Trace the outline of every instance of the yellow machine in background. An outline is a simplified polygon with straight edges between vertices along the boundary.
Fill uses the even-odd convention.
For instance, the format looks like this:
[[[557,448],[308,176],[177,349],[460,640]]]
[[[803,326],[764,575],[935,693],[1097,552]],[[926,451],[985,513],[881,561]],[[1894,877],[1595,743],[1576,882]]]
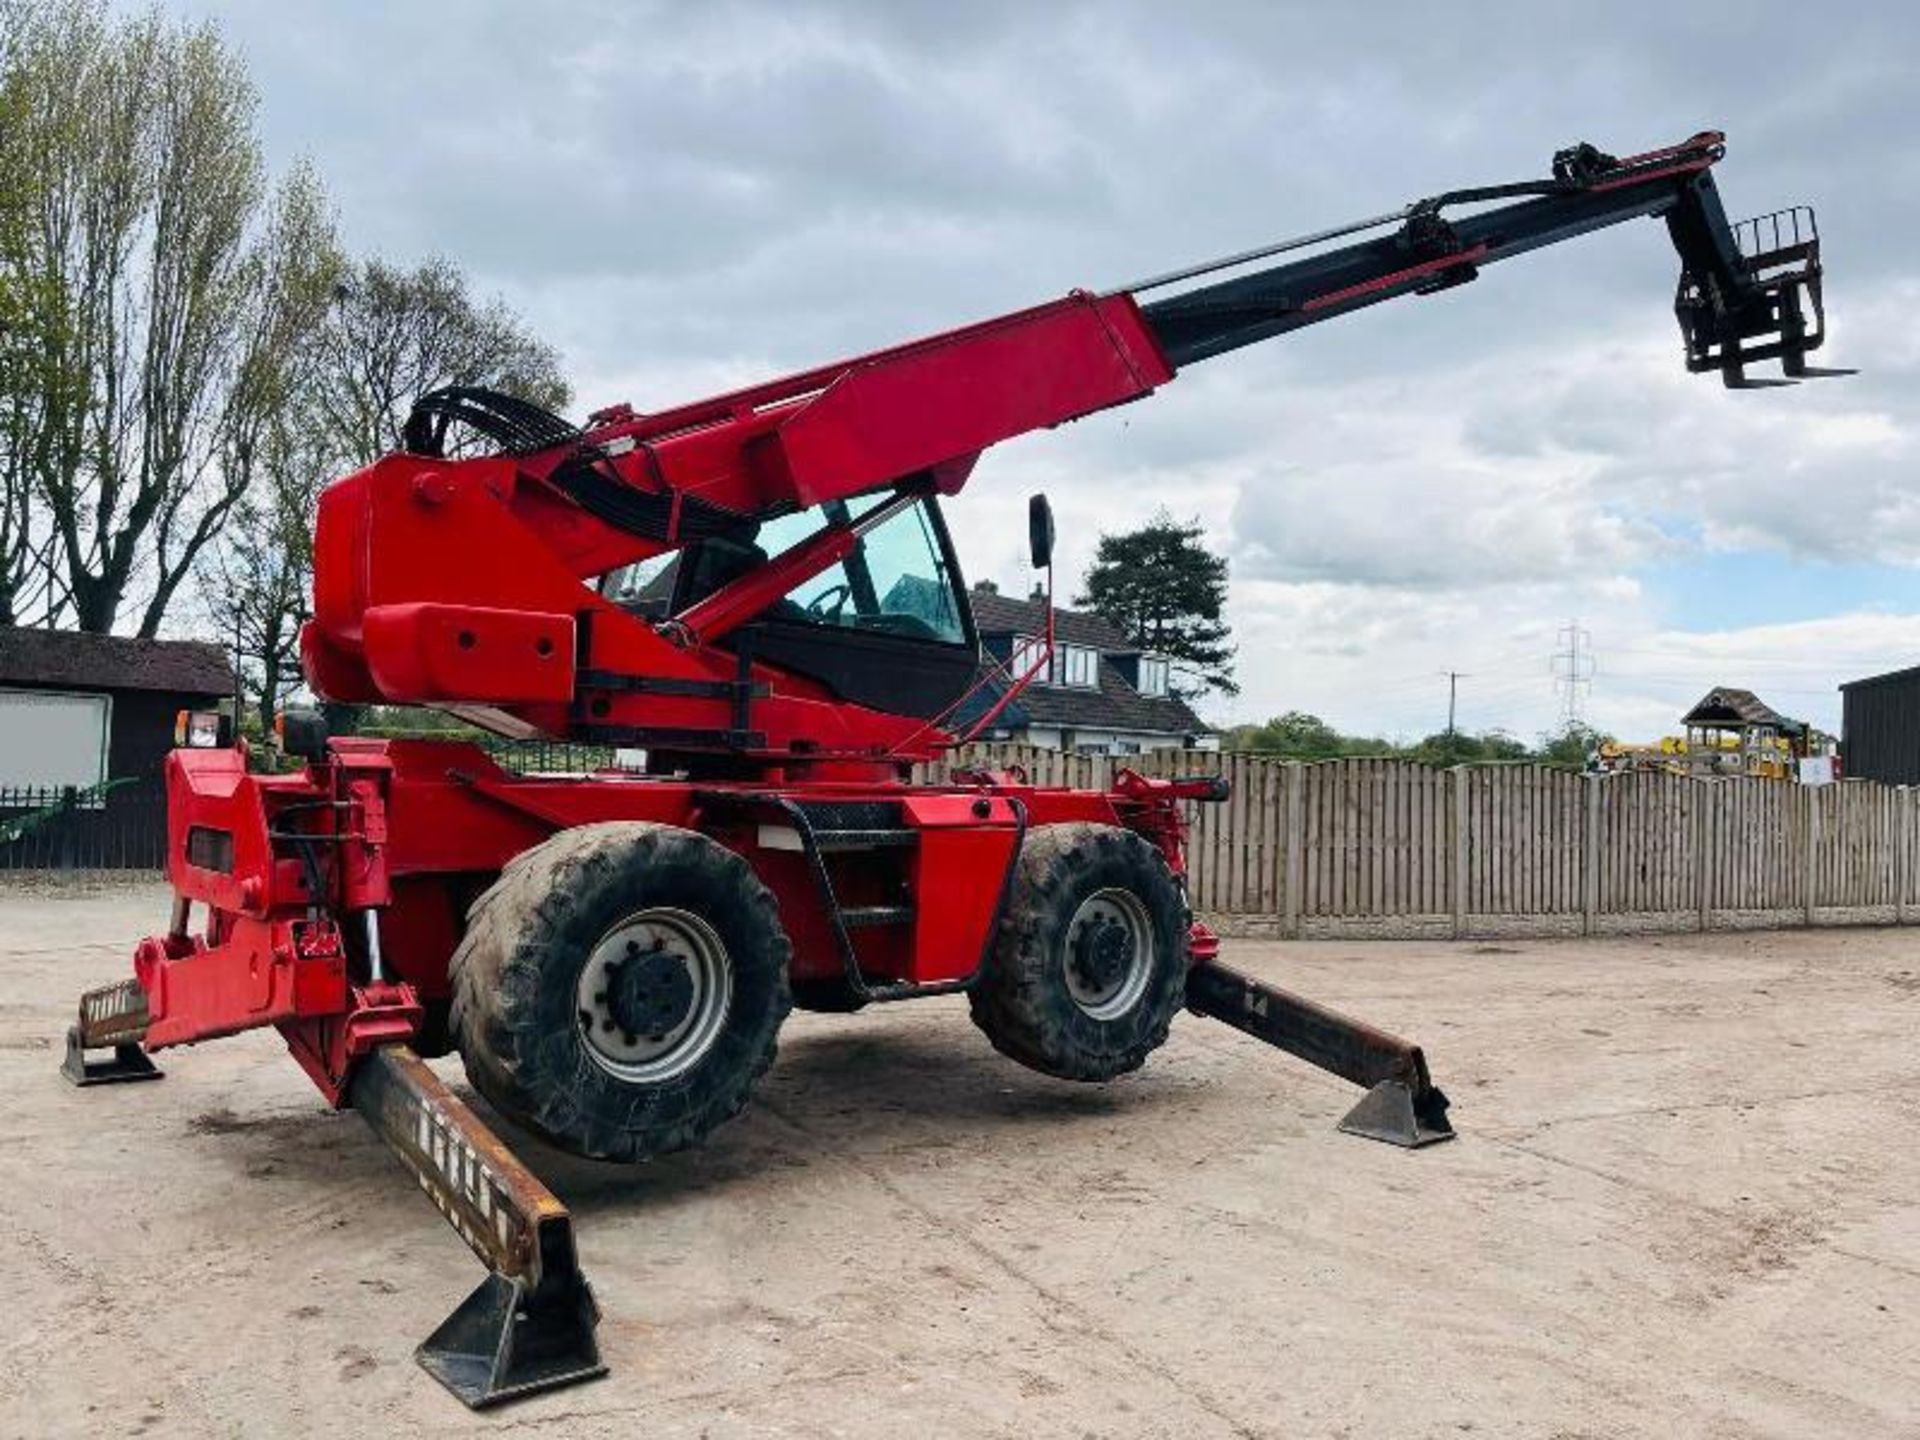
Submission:
[[[1711,691],[1683,717],[1684,737],[1667,736],[1652,744],[1636,745],[1610,741],[1600,745],[1595,764],[1602,772],[1656,771],[1695,776],[1744,776],[1775,779],[1796,779],[1801,758],[1834,754],[1833,739],[1810,725],[1778,713],[1750,691],[1723,687]]]

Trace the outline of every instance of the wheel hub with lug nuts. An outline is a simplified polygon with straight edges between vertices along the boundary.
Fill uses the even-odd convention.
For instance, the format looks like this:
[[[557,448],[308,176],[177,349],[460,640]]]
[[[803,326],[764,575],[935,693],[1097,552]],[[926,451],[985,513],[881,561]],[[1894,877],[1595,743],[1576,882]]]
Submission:
[[[1154,930],[1144,902],[1130,890],[1113,888],[1096,891],[1079,904],[1067,928],[1064,960],[1067,989],[1076,1006],[1095,1019],[1113,1020],[1130,1012],[1148,988],[1153,966]]]
[[[658,1043],[686,1019],[696,994],[687,957],[666,949],[664,940],[656,939],[653,949],[643,951],[637,939],[627,941],[624,956],[607,967],[606,1015],[600,1020],[603,1031],[617,1029],[629,1045],[641,1034]]]
[[[1074,943],[1073,966],[1082,985],[1090,991],[1107,991],[1113,989],[1124,975],[1132,953],[1132,939],[1125,924],[1104,915],[1098,915],[1084,925]]]
[[[589,1058],[608,1073],[634,1083],[661,1082],[686,1072],[708,1053],[724,1028],[732,993],[732,967],[723,942],[704,918],[666,906],[637,911],[611,928],[591,950],[576,986],[577,1024]]]

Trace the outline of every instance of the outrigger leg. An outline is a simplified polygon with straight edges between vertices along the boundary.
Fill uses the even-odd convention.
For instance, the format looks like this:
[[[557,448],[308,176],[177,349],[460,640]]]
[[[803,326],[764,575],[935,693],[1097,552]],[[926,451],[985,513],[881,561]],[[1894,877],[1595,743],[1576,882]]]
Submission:
[[[1339,1124],[1341,1131],[1413,1149],[1453,1138],[1446,1096],[1431,1082],[1423,1053],[1417,1045],[1207,959],[1192,966],[1187,977],[1187,1008],[1218,1020],[1369,1090]]]
[[[417,1362],[472,1409],[605,1375],[594,1334],[600,1315],[589,1284],[579,1270],[569,1212],[556,1196],[405,1045],[383,1045],[359,1060],[349,1090],[351,1104],[408,1168],[490,1273],[416,1351]]]
[[[490,1273],[416,1351],[417,1362],[472,1409],[605,1375],[594,1334],[600,1317],[590,1286],[579,1270],[569,1212],[559,1199],[463,1104],[410,1048],[393,1042],[376,1046],[355,1061],[345,1098],[404,1164]],[[150,1021],[146,994],[136,978],[83,994],[77,1024],[69,1028],[62,1072],[77,1085],[160,1078],[143,1045]],[[85,1052],[112,1048],[113,1059],[88,1060]]]

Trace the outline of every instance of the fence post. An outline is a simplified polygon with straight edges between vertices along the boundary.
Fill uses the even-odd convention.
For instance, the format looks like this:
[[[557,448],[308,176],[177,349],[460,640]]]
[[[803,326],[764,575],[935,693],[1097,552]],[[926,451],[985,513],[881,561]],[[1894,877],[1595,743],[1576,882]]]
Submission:
[[[1805,848],[1803,882],[1803,923],[1810,928],[1814,923],[1815,901],[1817,874],[1817,848],[1820,842],[1821,832],[1818,802],[1822,787],[1801,787],[1805,808],[1805,818],[1803,834]]]
[[[1283,913],[1281,933],[1288,938],[1298,938],[1301,932],[1302,892],[1304,885],[1304,770],[1301,762],[1289,761],[1282,766],[1283,815],[1282,838],[1283,852]]]
[[[1469,830],[1468,771],[1465,766],[1455,766],[1450,771],[1453,807],[1453,847],[1450,886],[1453,939],[1464,938],[1467,926],[1467,895],[1469,875],[1468,854]]]
[[[1906,924],[1906,890],[1910,864],[1912,805],[1913,790],[1902,784],[1895,791],[1895,852],[1894,899],[1896,924]]]
[[[77,809],[77,792],[74,786],[66,786],[60,792],[58,826],[60,837],[57,853],[57,868],[64,870],[75,869],[75,817]]]
[[[1596,771],[1584,775],[1582,918],[1582,933],[1589,936],[1595,933],[1599,908],[1602,846],[1602,797],[1600,787],[1604,775]]]
[[[1708,929],[1712,863],[1711,849],[1713,828],[1710,822],[1709,805],[1715,782],[1702,778],[1695,778],[1692,783],[1693,805],[1693,853],[1698,931],[1704,932]]]

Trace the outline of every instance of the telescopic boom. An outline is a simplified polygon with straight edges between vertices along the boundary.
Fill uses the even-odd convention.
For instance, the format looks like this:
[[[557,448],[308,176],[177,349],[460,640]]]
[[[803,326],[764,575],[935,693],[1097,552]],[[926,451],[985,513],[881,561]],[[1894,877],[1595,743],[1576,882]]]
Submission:
[[[1663,219],[1681,262],[1675,302],[1687,367],[1743,389],[1835,373],[1807,363],[1825,339],[1819,243],[1811,209],[1796,208],[1729,225],[1711,173],[1725,152],[1719,132],[1703,132],[1678,145],[1618,159],[1584,143],[1559,152],[1544,179],[1444,192],[1364,221],[1176,271],[1102,294],[1079,290],[1050,303],[650,415],[620,405],[594,414],[584,430],[525,403],[485,391],[452,388],[422,398],[406,429],[406,449],[326,491],[316,533],[315,614],[302,639],[306,674],[316,692],[339,701],[494,705],[545,733],[638,733],[623,713],[675,709],[675,743],[759,749],[734,697],[740,654],[716,646],[852,551],[895,502],[960,491],[984,450],[1018,436],[1146,397],[1193,363],[1402,297],[1432,294],[1471,281],[1496,262],[1642,217]],[[876,497],[787,553],[736,566],[652,625],[583,590],[582,583],[684,546],[739,544],[769,518],[864,496]],[[856,741],[830,704],[793,717],[790,735],[828,749],[900,743],[901,736]],[[450,463],[444,458],[455,423],[493,443],[494,458]],[[1782,378],[1750,379],[1748,366],[1777,359]],[[514,555],[512,566],[474,566],[479,553]],[[534,657],[504,669],[491,656]],[[634,676],[655,687],[643,704]]]
[[[1490,264],[1641,217],[1664,218],[1682,265],[1675,303],[1690,371],[1719,370],[1732,389],[1789,383],[1801,377],[1845,373],[1809,368],[1804,358],[1825,341],[1818,240],[1811,209],[1800,207],[1730,225],[1709,168],[1724,155],[1724,136],[1707,131],[1673,147],[1617,160],[1583,143],[1554,156],[1551,179],[1446,192],[1373,219],[1122,287],[1133,298],[1182,285],[1190,287],[1142,306],[1143,317],[1169,363],[1176,368],[1406,295],[1429,294],[1471,281]],[[1250,271],[1258,262],[1369,231],[1373,237]],[[1753,380],[1744,374],[1747,364],[1779,358],[1788,380]],[[1230,270],[1231,276],[1194,287],[1191,282]]]
[[[1710,171],[1725,153],[1724,135],[1710,130],[1674,146],[1618,159],[1584,143],[1557,153],[1548,178],[1444,192],[1372,218],[1186,268],[1097,294],[1078,291],[1058,301],[657,413],[619,406],[597,413],[584,433],[503,397],[457,388],[425,397],[408,430],[408,449],[434,455],[451,420],[474,426],[520,456],[550,458],[536,469],[575,503],[627,533],[677,545],[740,519],[852,496],[923,476],[945,493],[959,489],[983,448],[1146,395],[1190,364],[1390,300],[1434,293],[1474,280],[1493,263],[1642,217],[1664,219],[1682,265],[1674,301],[1689,371],[1718,371],[1732,389],[1768,386],[1845,372],[1814,368],[1806,360],[1825,340],[1819,241],[1812,209],[1799,206],[1730,225]],[[1778,359],[1784,378],[1749,379],[1748,365]]]

